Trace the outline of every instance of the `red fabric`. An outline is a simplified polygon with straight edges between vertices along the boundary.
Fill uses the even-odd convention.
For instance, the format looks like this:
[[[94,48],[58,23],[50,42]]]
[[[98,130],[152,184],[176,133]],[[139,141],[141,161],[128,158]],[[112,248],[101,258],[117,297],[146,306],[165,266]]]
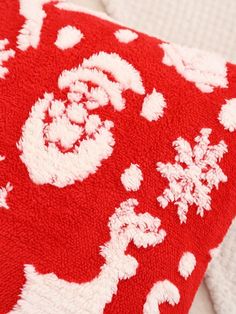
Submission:
[[[131,197],[139,200],[138,212],[147,212],[160,218],[167,235],[165,241],[156,247],[138,248],[131,243],[126,251],[136,258],[139,263],[137,274],[128,280],[119,281],[118,292],[104,310],[106,314],[141,313],[148,293],[155,282],[167,278],[178,287],[181,297],[179,304],[173,307],[166,303],[161,306],[161,313],[187,313],[210,259],[209,250],[218,246],[227,230],[236,212],[236,147],[235,134],[224,129],[217,119],[221,107],[225,100],[236,97],[236,66],[227,63],[229,88],[217,88],[210,94],[203,93],[177,73],[174,67],[168,67],[162,63],[163,51],[159,46],[160,40],[138,33],[139,39],[126,45],[118,42],[113,33],[121,27],[88,14],[59,10],[51,4],[44,6],[47,16],[44,21],[39,45],[37,49],[31,47],[26,52],[16,48],[16,38],[25,18],[19,15],[19,6],[17,0],[0,1],[1,22],[0,33],[2,38],[8,38],[10,43],[9,47],[16,51],[16,56],[7,62],[9,72],[5,79],[0,80],[1,99],[0,104],[1,115],[0,124],[0,153],[7,158],[0,163],[0,185],[5,185],[9,180],[14,188],[7,198],[9,209],[0,209],[0,313],[4,314],[11,310],[16,303],[25,280],[23,270],[23,264],[33,264],[39,273],[55,273],[59,278],[78,283],[92,280],[99,272],[104,260],[99,253],[99,246],[109,240],[108,219],[122,202]],[[111,157],[103,161],[97,172],[86,179],[61,189],[51,185],[36,185],[30,178],[26,167],[19,158],[20,153],[16,146],[21,136],[21,130],[33,105],[46,91],[53,92],[58,99],[65,97],[65,91],[59,91],[57,83],[58,77],[63,70],[77,67],[83,60],[100,51],[115,52],[134,66],[141,74],[146,93],[151,93],[154,88],[164,94],[168,106],[165,114],[160,120],[151,123],[140,116],[140,112],[144,96],[128,90],[123,93],[126,103],[126,108],[120,112],[115,111],[111,105],[95,110],[103,120],[108,119],[114,121],[113,135],[116,143]],[[197,216],[195,205],[189,208],[187,224],[180,224],[175,205],[171,203],[164,209],[157,205],[156,197],[161,194],[169,182],[155,170],[157,161],[174,163],[176,153],[172,146],[172,142],[181,136],[194,145],[194,139],[202,128],[209,128],[213,130],[210,136],[211,143],[216,144],[222,139],[227,143],[229,151],[220,162],[220,166],[228,177],[228,182],[220,184],[219,190],[213,189],[211,194],[212,202],[212,210],[205,213],[204,217]],[[61,51],[54,45],[58,29],[66,25],[77,26],[85,36],[84,41],[74,48]],[[142,170],[144,179],[139,192],[127,192],[120,182],[120,175],[132,163],[138,163]],[[184,251],[193,251],[197,261],[196,267],[191,277],[186,281],[178,274],[178,262]]]

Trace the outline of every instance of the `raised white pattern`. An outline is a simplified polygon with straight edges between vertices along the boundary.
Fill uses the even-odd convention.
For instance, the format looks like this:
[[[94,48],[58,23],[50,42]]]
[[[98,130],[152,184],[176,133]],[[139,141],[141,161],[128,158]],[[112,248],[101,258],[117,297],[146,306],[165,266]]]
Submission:
[[[129,168],[125,169],[124,173],[122,173],[121,177],[121,181],[123,185],[127,191],[135,191],[139,190],[141,183],[141,182],[143,179],[143,175],[141,170],[137,164],[131,164]]]
[[[120,29],[118,30],[114,33],[114,34],[118,41],[122,43],[126,43],[126,44],[131,42],[138,38],[138,34],[133,31],[132,31],[128,29]]]
[[[185,252],[180,259],[179,263],[178,270],[181,276],[185,278],[186,281],[188,278],[192,273],[195,268],[196,264],[196,259],[194,254],[190,252]]]
[[[6,49],[6,47],[9,43],[8,39],[2,39],[4,40],[0,40],[0,78],[3,79],[5,78],[5,76],[8,72],[8,70],[6,66],[3,66],[3,64],[11,58],[15,56],[15,51],[12,49]]]
[[[173,306],[174,306],[179,303],[180,299],[180,294],[178,288],[172,283],[168,280],[162,280],[164,281],[159,281],[153,285],[152,289],[150,291],[147,296],[146,301],[143,308],[143,314],[159,314],[161,313],[159,307],[159,305],[166,302]]]
[[[166,102],[163,95],[155,90],[154,88],[152,92],[152,93],[146,95],[142,106],[141,115],[149,121],[156,121],[163,116],[164,112],[164,108],[166,107]]]
[[[10,191],[11,192],[13,189],[12,183],[8,182],[5,187],[0,187],[0,208],[3,208],[8,209],[9,207],[7,203],[7,197]],[[0,162],[5,160],[5,156],[1,155],[0,156]]]
[[[113,295],[117,294],[119,281],[128,279],[135,275],[138,264],[137,260],[132,256],[126,253],[127,248],[131,240],[138,248],[143,247],[154,246],[160,243],[164,240],[166,234],[163,229],[159,229],[160,225],[160,220],[147,213],[141,214],[136,214],[134,209],[138,204],[137,200],[133,199],[129,199],[121,204],[109,220],[110,240],[101,247],[101,254],[106,261],[97,277],[89,282],[80,284],[66,281],[59,278],[53,273],[43,275],[36,272],[35,268],[31,265],[25,265],[25,272],[26,282],[23,287],[20,299],[10,313],[16,313],[20,314],[27,313],[52,313],[63,314],[67,313],[74,314],[80,313],[81,314],[102,314],[106,305],[112,301]]]
[[[217,145],[210,145],[209,136],[211,133],[211,129],[204,128],[200,131],[200,135],[195,138],[196,145],[192,149],[191,144],[181,137],[172,143],[177,153],[175,158],[176,162],[174,164],[158,162],[157,165],[157,171],[161,173],[161,175],[169,181],[169,187],[164,190],[163,195],[159,196],[157,200],[163,208],[167,207],[169,203],[173,203],[178,206],[178,215],[181,223],[186,222],[187,217],[186,217],[189,207],[194,204],[197,206],[197,212],[202,218],[205,210],[209,211],[211,208],[211,198],[210,193],[214,187],[218,190],[219,182],[227,182],[227,177],[223,172],[218,163],[227,150],[227,146],[223,140]]]
[[[7,199],[8,193],[12,191],[13,189],[13,187],[10,182],[8,182],[5,187],[1,187],[0,190],[0,207],[7,209],[9,208],[8,204],[7,203]]]
[[[43,22],[46,17],[46,13],[44,9],[44,5],[51,2],[56,4],[54,6],[59,9],[63,10],[88,13],[103,19],[115,22],[109,16],[103,13],[97,12],[90,10],[71,2],[61,0],[55,1],[57,0],[19,0],[20,6],[20,14],[26,19],[20,30],[17,39],[17,44],[19,49],[23,51],[27,50],[30,47],[37,48],[40,41],[41,33],[43,25]]]
[[[220,122],[224,127],[226,129],[232,132],[236,130],[236,98],[234,98],[232,99],[226,100],[226,102],[222,107],[218,118]]]
[[[25,51],[30,47],[37,48],[40,40],[41,30],[43,25],[43,21],[46,16],[46,12],[43,9],[43,5],[52,1],[53,0],[19,0],[20,6],[20,14],[25,18],[25,22],[19,32],[17,39],[18,49]]]
[[[160,45],[164,51],[164,57],[162,61],[166,65],[175,67],[177,72],[183,76],[187,80],[191,82],[195,83],[196,87],[205,93],[213,92],[214,88],[218,87],[225,88],[228,86],[226,61],[219,55],[199,50],[199,49],[182,46],[176,44],[164,43]]]
[[[59,78],[58,83],[60,89],[69,88],[66,101],[54,99],[54,95],[46,93],[43,98],[38,100],[32,108],[29,116],[22,129],[22,136],[18,144],[18,148],[21,152],[21,159],[27,167],[31,179],[37,184],[50,184],[61,187],[72,184],[76,181],[83,181],[91,174],[95,173],[103,160],[111,156],[115,142],[111,130],[113,122],[108,120],[102,121],[98,114],[90,114],[91,110],[111,104],[116,110],[120,111],[125,108],[125,100],[122,96],[123,91],[129,89],[140,94],[145,93],[139,73],[126,61],[120,58],[117,54],[101,52],[83,61],[82,65],[71,70],[64,70]],[[106,73],[110,73],[115,80],[110,79]],[[90,88],[89,83],[94,84]]]
[[[57,39],[55,43],[55,44],[59,49],[63,50],[74,47],[75,45],[79,43],[84,36],[81,31],[74,26],[68,25],[58,30]]]

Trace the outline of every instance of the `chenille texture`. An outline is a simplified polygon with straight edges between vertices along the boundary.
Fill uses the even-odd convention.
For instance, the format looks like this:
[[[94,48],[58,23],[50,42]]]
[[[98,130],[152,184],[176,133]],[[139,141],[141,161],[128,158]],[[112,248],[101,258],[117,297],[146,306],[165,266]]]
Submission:
[[[217,55],[165,42],[117,24],[104,15],[88,12],[76,5],[61,1],[39,0],[0,0],[0,170],[0,314],[102,314],[130,314],[187,313],[209,262],[220,244],[236,213],[236,67]]]

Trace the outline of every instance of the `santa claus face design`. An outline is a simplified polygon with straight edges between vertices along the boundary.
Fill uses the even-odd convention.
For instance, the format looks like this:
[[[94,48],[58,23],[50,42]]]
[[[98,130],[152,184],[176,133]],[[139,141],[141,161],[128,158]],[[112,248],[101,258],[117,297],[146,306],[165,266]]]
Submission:
[[[89,114],[93,110],[111,104],[115,110],[120,111],[125,108],[125,101],[122,96],[122,91],[130,89],[139,94],[144,94],[144,88],[139,74],[131,65],[116,54],[111,54],[100,52],[83,61],[82,65],[69,71],[63,71],[58,80],[59,89],[69,88],[66,101],[55,99],[53,94],[45,93],[43,98],[38,100],[32,108],[29,116],[23,127],[22,136],[18,144],[18,148],[22,152],[21,159],[27,167],[31,179],[37,184],[44,184],[48,183],[59,187],[63,187],[72,184],[76,181],[84,181],[90,174],[95,173],[103,160],[111,156],[115,142],[111,130],[113,122],[109,120],[102,121],[98,114]],[[116,80],[111,80],[106,73]]]

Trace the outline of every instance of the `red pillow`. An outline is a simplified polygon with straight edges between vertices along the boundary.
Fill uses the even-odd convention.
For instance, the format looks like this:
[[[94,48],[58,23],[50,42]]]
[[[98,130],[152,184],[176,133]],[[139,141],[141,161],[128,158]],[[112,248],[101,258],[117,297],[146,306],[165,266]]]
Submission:
[[[210,259],[209,251],[218,246],[227,230],[236,211],[236,66],[225,62],[221,57],[197,50],[170,44],[118,25],[101,17],[86,13],[75,5],[45,0],[1,0],[0,5],[0,76],[1,96],[0,145],[1,149],[0,196],[0,313],[49,314],[105,313],[122,314],[187,313]]]

